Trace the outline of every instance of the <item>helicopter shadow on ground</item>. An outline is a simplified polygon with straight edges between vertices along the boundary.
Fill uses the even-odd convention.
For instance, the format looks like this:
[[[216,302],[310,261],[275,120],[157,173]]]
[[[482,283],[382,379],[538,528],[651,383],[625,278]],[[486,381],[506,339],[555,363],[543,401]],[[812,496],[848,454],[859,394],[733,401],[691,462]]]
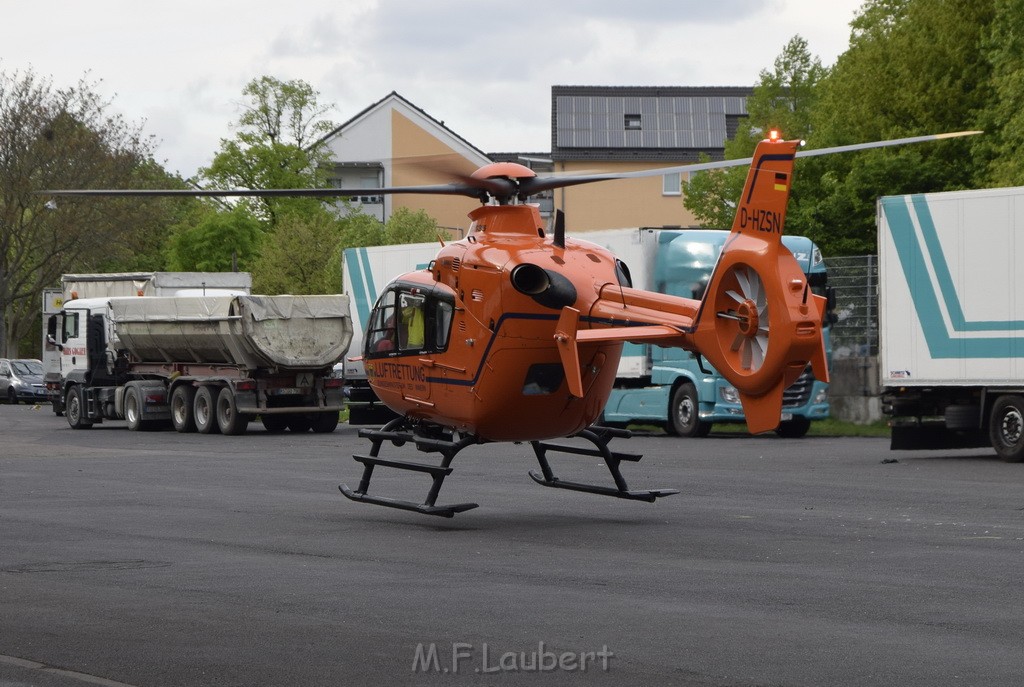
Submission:
[[[445,533],[464,533],[484,532],[498,534],[515,534],[528,531],[543,536],[564,535],[568,537],[577,537],[582,529],[599,529],[617,527],[641,530],[648,528],[655,522],[662,523],[666,520],[663,513],[638,513],[634,516],[626,513],[602,513],[593,508],[587,512],[567,513],[564,509],[552,508],[546,512],[501,510],[492,507],[488,512],[482,510],[487,506],[481,504],[480,513],[462,514],[450,519],[406,513],[395,510],[384,512],[378,508],[370,512],[357,514],[350,512],[338,513],[331,517],[339,523],[351,524],[358,523],[374,528],[394,532],[405,531]]]

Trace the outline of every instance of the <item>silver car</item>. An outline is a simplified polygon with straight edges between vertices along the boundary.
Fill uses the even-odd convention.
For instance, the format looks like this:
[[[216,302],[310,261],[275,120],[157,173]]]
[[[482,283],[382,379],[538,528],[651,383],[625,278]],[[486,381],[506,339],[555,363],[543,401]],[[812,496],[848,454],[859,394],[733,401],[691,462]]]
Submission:
[[[41,360],[31,359],[0,359],[0,398],[11,404],[17,404],[20,400],[27,403],[48,402],[47,392],[43,381],[43,368]]]

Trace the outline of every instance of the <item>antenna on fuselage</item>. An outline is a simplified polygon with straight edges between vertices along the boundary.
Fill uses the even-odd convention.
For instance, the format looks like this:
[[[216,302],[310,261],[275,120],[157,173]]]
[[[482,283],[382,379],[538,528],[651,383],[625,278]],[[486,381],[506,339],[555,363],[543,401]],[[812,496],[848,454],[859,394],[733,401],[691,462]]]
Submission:
[[[552,217],[553,231],[553,245],[559,248],[565,248],[565,216],[563,211],[559,209],[556,209]]]

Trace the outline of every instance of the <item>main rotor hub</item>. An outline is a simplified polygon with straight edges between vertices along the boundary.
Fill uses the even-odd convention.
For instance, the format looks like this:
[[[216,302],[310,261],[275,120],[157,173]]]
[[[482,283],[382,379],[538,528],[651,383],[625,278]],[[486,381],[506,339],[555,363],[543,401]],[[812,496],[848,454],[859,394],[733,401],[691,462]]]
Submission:
[[[518,179],[527,178],[533,178],[537,176],[535,171],[521,164],[510,162],[496,162],[481,167],[471,174],[471,178],[479,180],[498,178]]]

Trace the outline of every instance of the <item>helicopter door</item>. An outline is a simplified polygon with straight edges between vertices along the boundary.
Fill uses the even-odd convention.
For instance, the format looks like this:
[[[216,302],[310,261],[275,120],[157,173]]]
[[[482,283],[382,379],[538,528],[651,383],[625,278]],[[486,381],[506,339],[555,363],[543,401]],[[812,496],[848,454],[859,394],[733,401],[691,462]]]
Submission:
[[[442,296],[433,290],[417,286],[398,284],[386,290],[375,306],[371,316],[364,354],[369,364],[373,366],[376,383],[380,386],[387,385],[396,389],[400,388],[406,398],[426,401],[430,396],[430,384],[426,381],[434,362],[432,355],[447,351],[454,311],[454,299]]]

